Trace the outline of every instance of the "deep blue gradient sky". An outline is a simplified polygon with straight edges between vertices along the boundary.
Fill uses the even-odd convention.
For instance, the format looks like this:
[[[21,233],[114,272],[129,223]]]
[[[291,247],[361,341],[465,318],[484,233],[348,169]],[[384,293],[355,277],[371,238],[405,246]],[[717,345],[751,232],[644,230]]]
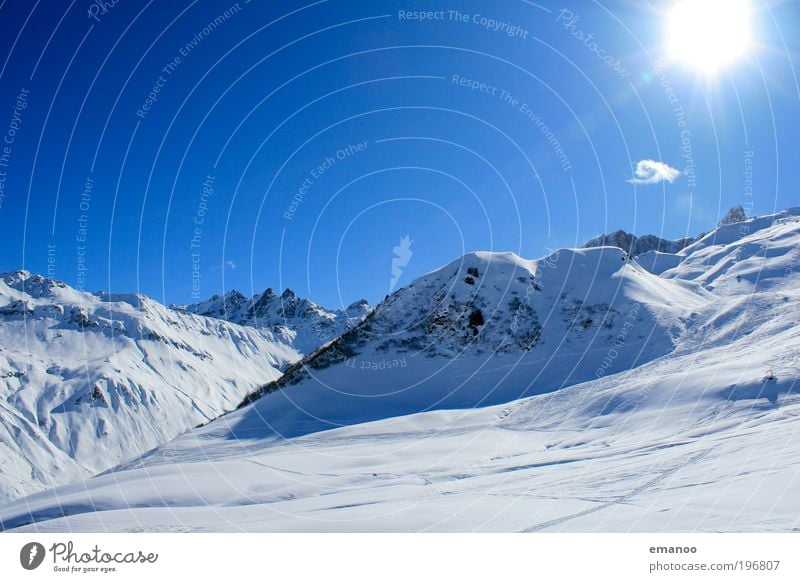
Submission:
[[[757,215],[800,204],[800,94],[795,68],[798,63],[800,3],[753,1],[756,47],[746,58],[712,80],[665,59],[663,17],[671,2],[543,2],[283,1],[107,2],[104,10],[91,0],[4,0],[0,8],[0,131],[13,142],[2,170],[0,270],[27,268],[91,290],[143,292],[167,303],[184,303],[235,288],[249,294],[287,286],[333,309],[365,296],[374,304],[390,290],[393,249],[405,234],[414,240],[399,285],[473,250],[513,251],[532,259],[558,247],[575,246],[600,233],[618,229],[677,238],[710,229],[731,205],[741,204]],[[637,160],[658,159],[685,173],[674,182],[635,186],[629,182]],[[444,19],[419,22],[400,16],[414,10],[444,11]],[[595,34],[596,48],[620,62],[608,67],[577,33]],[[502,27],[492,31],[480,17],[495,19]],[[566,26],[564,7],[573,12],[572,26]],[[486,85],[471,90],[460,78]],[[447,10],[466,14],[466,23]]]

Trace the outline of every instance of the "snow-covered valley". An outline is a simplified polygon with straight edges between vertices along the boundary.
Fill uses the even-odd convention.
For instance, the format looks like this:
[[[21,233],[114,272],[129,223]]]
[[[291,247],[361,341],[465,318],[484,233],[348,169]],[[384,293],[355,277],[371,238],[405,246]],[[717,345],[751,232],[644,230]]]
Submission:
[[[800,529],[800,438],[796,382],[800,374],[800,208],[751,220],[738,215],[697,240],[640,244],[632,255],[613,245],[564,250],[534,262],[509,253],[472,253],[411,283],[347,324],[342,335],[307,356],[269,329],[247,327],[164,307],[153,302],[89,296],[97,326],[38,312],[53,303],[7,275],[2,295],[8,299],[2,321],[4,363],[27,374],[4,378],[2,471],[8,499],[117,467],[93,478],[45,490],[0,506],[0,526],[9,531],[790,531]],[[153,387],[147,398],[119,399],[117,374],[140,372]],[[64,373],[60,349],[84,350],[98,366],[89,384],[84,371]],[[158,330],[160,341],[126,335],[153,309],[174,324]],[[248,312],[224,303],[194,312]],[[148,425],[134,412],[146,408]],[[46,334],[76,334],[58,341]],[[163,352],[153,366],[155,345]],[[632,246],[633,237],[615,237]]]

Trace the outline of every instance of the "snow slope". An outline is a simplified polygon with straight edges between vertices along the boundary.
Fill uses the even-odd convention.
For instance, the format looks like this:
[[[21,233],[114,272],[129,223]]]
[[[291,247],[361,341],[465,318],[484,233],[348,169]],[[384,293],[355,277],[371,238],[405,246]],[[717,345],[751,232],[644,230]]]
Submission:
[[[278,377],[281,369],[300,358],[296,352],[264,332],[198,316],[177,313],[142,295],[94,295],[74,290],[63,283],[23,271],[0,274],[0,500],[8,500],[40,489],[87,477],[139,455],[198,424],[210,420],[235,407],[242,397],[265,379]]]
[[[800,401],[796,384],[800,371],[800,210],[721,226],[680,252],[677,260],[657,276],[610,247],[564,251],[540,261],[527,261],[510,254],[475,253],[422,278],[388,298],[358,328],[289,368],[283,380],[263,388],[249,404],[97,478],[33,495],[0,507],[0,523],[5,530],[27,531],[800,531]]]

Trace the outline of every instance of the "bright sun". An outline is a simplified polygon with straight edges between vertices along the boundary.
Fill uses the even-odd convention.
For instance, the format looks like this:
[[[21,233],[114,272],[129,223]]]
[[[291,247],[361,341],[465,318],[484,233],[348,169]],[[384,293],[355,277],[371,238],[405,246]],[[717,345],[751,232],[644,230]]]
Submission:
[[[712,74],[733,63],[746,53],[751,43],[749,2],[745,0],[679,0],[669,13],[667,27],[668,50],[673,59],[696,69],[705,74]]]

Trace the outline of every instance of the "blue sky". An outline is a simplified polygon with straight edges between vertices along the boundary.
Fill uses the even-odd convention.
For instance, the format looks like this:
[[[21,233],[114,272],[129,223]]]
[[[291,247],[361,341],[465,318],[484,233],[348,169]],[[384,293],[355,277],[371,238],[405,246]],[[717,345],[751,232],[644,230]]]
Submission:
[[[118,2],[5,0],[0,6],[0,130],[11,142],[0,167],[1,270],[27,268],[90,290],[143,292],[167,303],[184,303],[236,288],[248,294],[287,286],[329,307],[340,307],[362,297],[377,303],[391,288],[393,250],[407,234],[413,241],[398,285],[475,250],[513,251],[531,259],[618,228],[676,238],[711,229],[730,206],[742,203],[750,213],[763,214],[800,203],[797,172],[800,94],[796,76],[800,6],[795,2],[752,2],[753,47],[737,62],[710,78],[665,53],[665,19],[673,2],[470,2],[352,1],[292,2]],[[659,161],[681,173],[654,184],[631,184],[638,161]],[[422,22],[413,12],[422,10],[433,12]]]

